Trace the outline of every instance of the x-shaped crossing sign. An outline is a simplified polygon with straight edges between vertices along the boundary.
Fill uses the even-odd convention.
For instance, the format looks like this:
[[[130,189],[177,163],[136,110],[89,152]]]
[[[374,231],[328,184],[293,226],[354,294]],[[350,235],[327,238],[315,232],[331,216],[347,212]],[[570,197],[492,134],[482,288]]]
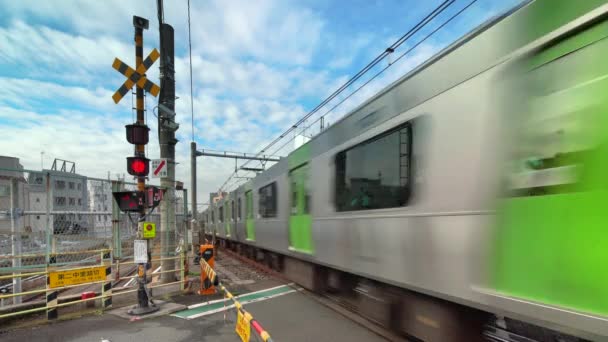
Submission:
[[[119,89],[114,93],[112,97],[115,103],[118,103],[129,91],[135,84],[156,97],[160,90],[159,86],[150,81],[146,78],[145,73],[149,68],[160,56],[159,52],[155,48],[143,62],[135,70],[128,66],[127,64],[116,58],[112,64],[113,68],[128,78]]]

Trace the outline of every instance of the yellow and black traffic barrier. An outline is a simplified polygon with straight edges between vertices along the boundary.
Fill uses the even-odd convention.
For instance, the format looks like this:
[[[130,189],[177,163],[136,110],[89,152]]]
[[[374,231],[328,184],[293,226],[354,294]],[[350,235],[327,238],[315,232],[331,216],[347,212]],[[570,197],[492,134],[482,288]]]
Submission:
[[[273,341],[269,333],[264,329],[260,323],[253,318],[252,314],[246,311],[241,304],[225,287],[219,280],[219,278],[211,265],[209,264],[204,256],[203,251],[206,251],[209,255],[213,256],[213,245],[201,245],[200,249],[201,253],[200,261],[201,269],[201,282],[203,280],[203,273],[207,274],[206,278],[216,286],[224,293],[225,297],[233,301],[237,311],[237,321],[235,329],[236,333],[240,336],[243,341],[249,341],[251,327],[253,327],[257,334],[262,338],[264,342],[273,342]],[[214,261],[214,258],[208,256],[208,259]],[[203,292],[203,284],[201,283],[201,290]]]
[[[40,312],[44,312],[49,320],[59,319],[59,308],[84,303],[88,304],[100,301],[102,310],[112,308],[112,297],[134,292],[138,290],[114,291],[113,285],[116,281],[137,277],[137,275],[122,277],[118,276],[119,265],[133,264],[133,261],[127,261],[115,260],[116,273],[112,274],[112,251],[107,249],[80,252],[93,253],[100,253],[100,264],[67,269],[62,269],[48,264],[45,270],[25,273],[15,273],[8,275],[0,275],[0,280],[38,276],[43,276],[47,279],[43,288],[19,292],[0,294],[0,300],[35,295],[44,295],[44,299],[31,303],[34,307],[29,309],[25,309],[15,307],[15,311],[7,310],[7,313],[0,313],[0,320],[13,317]],[[188,261],[182,248],[177,256],[173,257],[152,259],[152,261],[175,260],[180,260],[178,268],[170,270],[163,270],[157,274],[180,272],[181,279],[175,282],[150,286],[152,288],[170,286],[179,283],[181,292],[184,290],[184,285],[187,280],[184,264]],[[86,291],[77,296],[60,297],[62,292],[68,289],[92,285],[100,286],[100,291]]]
[[[200,246],[199,252],[200,254],[200,259],[201,272],[200,279],[201,283],[199,293],[201,295],[210,295],[216,293],[215,286],[219,284],[217,276],[213,270],[214,265],[215,261],[215,253],[214,246],[210,244],[205,244]]]

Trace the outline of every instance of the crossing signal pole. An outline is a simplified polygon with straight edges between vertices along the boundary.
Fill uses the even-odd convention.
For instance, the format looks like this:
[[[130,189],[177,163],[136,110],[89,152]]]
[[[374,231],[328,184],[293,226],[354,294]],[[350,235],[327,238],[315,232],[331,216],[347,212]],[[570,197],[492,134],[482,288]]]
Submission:
[[[134,243],[135,261],[138,265],[138,289],[137,293],[138,305],[127,312],[133,315],[141,315],[153,312],[159,309],[151,300],[146,284],[146,271],[151,265],[151,252],[148,238],[154,238],[153,234],[144,234],[144,225],[151,227],[153,226],[145,222],[147,208],[158,205],[162,197],[162,193],[153,188],[146,192],[146,178],[149,173],[150,160],[145,156],[145,146],[149,140],[149,129],[145,122],[144,89],[154,96],[158,95],[160,88],[146,78],[145,73],[154,62],[159,58],[160,54],[155,48],[147,58],[143,60],[143,30],[148,29],[149,24],[148,20],[137,16],[133,16],[133,23],[135,30],[135,44],[136,70],[130,67],[116,58],[113,64],[114,68],[128,78],[112,97],[117,104],[136,84],[136,123],[126,126],[127,141],[134,145],[134,156],[127,158],[127,170],[129,174],[137,178],[137,191],[125,192],[114,192],[113,195],[121,210],[128,212],[137,212],[139,215],[137,223],[137,239]]]
[[[129,313],[139,315],[157,311],[158,307],[149,305],[150,301],[146,287],[146,269],[151,263],[151,254],[149,240],[145,240],[147,259],[147,263],[142,263],[138,264],[138,289],[137,293],[138,301],[138,306],[129,311]],[[128,169],[129,173],[137,177],[138,192],[145,192],[145,181],[149,171],[149,160],[145,155],[145,145],[149,141],[135,141],[135,157],[128,159]],[[133,24],[135,28],[135,47],[136,67],[139,67],[143,62],[143,30],[148,28],[149,24],[147,19],[135,16],[133,18]],[[136,87],[136,125],[147,128],[145,122],[144,89],[140,87]],[[143,225],[146,215],[146,200],[139,213],[137,235],[138,239],[143,239]]]

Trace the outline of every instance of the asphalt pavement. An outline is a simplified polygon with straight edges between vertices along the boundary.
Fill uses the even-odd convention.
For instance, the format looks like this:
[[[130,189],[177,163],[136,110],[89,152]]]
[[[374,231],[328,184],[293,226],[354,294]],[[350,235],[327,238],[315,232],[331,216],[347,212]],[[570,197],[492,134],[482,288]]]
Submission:
[[[205,341],[221,341],[232,342],[241,340],[235,332],[236,312],[233,307],[228,309],[190,319],[186,317],[179,317],[175,314],[155,318],[136,320],[126,320],[110,314],[92,316],[49,324],[33,328],[13,330],[0,336],[2,342],[61,342],[65,341],[82,342],[100,341],[123,342],[141,341],[158,342]],[[365,341],[372,342],[385,340],[367,329],[319,303],[308,295],[296,290],[263,300],[252,302],[243,301],[245,309],[252,313],[254,318],[268,331],[274,341]],[[250,341],[261,341],[252,329]]]
[[[221,295],[205,297],[195,294],[175,296],[164,300],[186,305],[188,309],[168,315],[151,318],[140,318],[124,319],[107,312],[101,315],[84,316],[77,319],[67,320],[31,327],[0,332],[0,342],[62,342],[66,341],[87,342],[157,341],[162,342],[199,341],[242,341],[235,331],[237,315],[231,301],[223,299]],[[274,341],[362,341],[373,342],[386,340],[363,326],[322,304],[311,294],[294,285],[255,270],[235,259],[222,254],[218,259],[220,279],[224,279],[227,287],[271,336]],[[251,328],[251,341],[262,341]]]

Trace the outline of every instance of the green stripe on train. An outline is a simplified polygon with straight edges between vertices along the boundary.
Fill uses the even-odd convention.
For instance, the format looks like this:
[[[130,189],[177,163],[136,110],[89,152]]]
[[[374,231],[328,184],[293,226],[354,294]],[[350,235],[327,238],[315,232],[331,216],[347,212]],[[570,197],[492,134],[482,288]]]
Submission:
[[[305,144],[299,148],[290,155],[288,160],[290,169],[289,173],[290,195],[289,241],[291,249],[311,255],[314,251],[312,237],[312,218],[310,214],[310,200],[310,176],[311,168],[309,163],[310,159],[310,144]]]
[[[529,162],[530,172],[556,170],[561,167],[576,167],[576,181],[570,185],[536,186],[503,201],[498,213],[493,270],[494,287],[501,293],[534,301],[600,315],[608,315],[608,202],[608,65],[605,61],[608,54],[608,25],[601,23],[538,54],[527,62],[528,67],[533,67],[519,91],[529,93],[529,105],[521,116],[516,116],[517,109],[511,107],[509,120],[518,121],[527,132],[529,139],[516,139],[518,147],[525,151],[537,152],[539,147],[545,156]]]

